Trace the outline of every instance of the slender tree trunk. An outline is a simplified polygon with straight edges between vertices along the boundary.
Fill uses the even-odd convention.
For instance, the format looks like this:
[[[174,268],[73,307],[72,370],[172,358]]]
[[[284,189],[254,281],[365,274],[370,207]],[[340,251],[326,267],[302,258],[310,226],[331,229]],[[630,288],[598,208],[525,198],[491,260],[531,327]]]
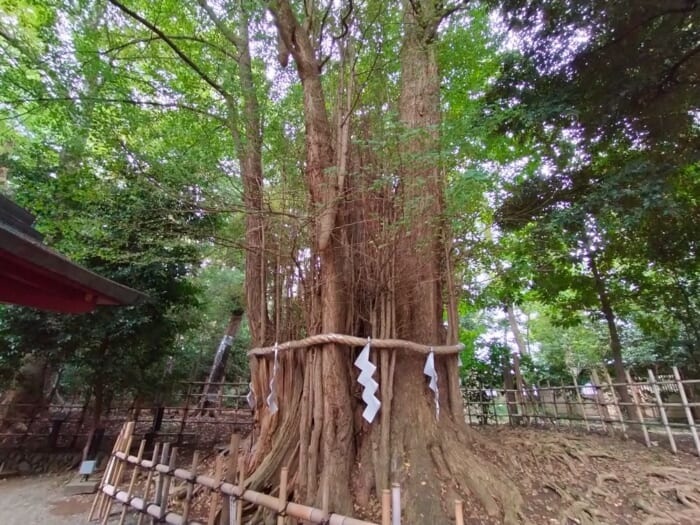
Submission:
[[[626,386],[626,378],[624,364],[622,354],[622,345],[613,308],[606,286],[604,278],[600,272],[597,263],[595,254],[589,251],[589,256],[590,266],[599,300],[602,312],[604,316],[608,328],[611,353],[613,357],[615,376],[615,382],[619,384],[615,389],[621,401],[626,404],[622,407],[625,412],[629,412],[632,401]]]
[[[266,225],[264,219],[263,196],[262,137],[260,110],[252,72],[248,25],[249,21],[243,5],[238,16],[239,24],[238,63],[243,102],[244,136],[238,140],[239,160],[242,172],[246,213],[246,296],[247,312],[253,345],[263,345],[270,341],[274,334],[271,329],[266,299],[267,293],[267,268],[264,242]]]
[[[225,334],[216,351],[208,377],[203,389],[199,408],[203,411],[207,408],[214,405],[219,392],[221,388],[221,383],[224,379],[227,361],[233,342],[241,323],[243,316],[243,312],[235,312],[231,314]]]

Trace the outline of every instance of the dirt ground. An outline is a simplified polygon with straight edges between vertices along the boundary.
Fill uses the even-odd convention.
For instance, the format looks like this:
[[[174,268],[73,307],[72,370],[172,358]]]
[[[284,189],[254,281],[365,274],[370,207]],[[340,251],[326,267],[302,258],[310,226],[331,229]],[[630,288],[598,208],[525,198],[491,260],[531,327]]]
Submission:
[[[633,440],[625,441],[619,437],[529,428],[483,427],[477,430],[494,461],[507,471],[523,496],[522,521],[534,525],[658,525],[671,524],[688,525],[700,523],[700,458],[682,451],[676,456],[659,446],[648,448]],[[62,486],[68,478],[64,475],[0,480],[0,525],[71,525],[86,524],[92,496],[63,496]],[[500,524],[498,519],[488,518],[475,502],[465,501],[466,524]],[[133,517],[126,523],[134,523]],[[117,523],[116,517],[110,523]]]
[[[82,525],[88,523],[87,519],[94,496],[85,495],[75,496],[65,496],[62,491],[63,486],[69,478],[66,474],[35,477],[12,478],[0,481],[0,525]],[[110,524],[117,524],[119,516],[115,508]],[[129,525],[133,524],[135,520],[131,519],[125,522]]]
[[[674,455],[659,446],[648,448],[636,441],[596,434],[577,434],[572,432],[526,428],[510,428],[482,427],[479,432],[492,449],[493,444],[498,444],[499,456],[496,460],[511,473],[511,478],[518,486],[524,500],[523,521],[537,525],[544,524],[580,525],[627,524],[631,525],[700,524],[700,458],[685,452]],[[468,524],[499,523],[484,518],[479,508],[467,505]]]

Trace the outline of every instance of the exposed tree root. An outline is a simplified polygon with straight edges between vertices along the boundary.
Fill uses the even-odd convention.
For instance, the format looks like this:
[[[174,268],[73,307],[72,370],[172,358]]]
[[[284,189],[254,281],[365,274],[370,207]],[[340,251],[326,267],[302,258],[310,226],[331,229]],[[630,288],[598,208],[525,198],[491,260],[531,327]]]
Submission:
[[[599,521],[605,518],[605,514],[599,509],[599,505],[592,501],[592,497],[596,495],[604,498],[612,495],[605,487],[605,483],[611,481],[618,481],[618,479],[613,473],[605,473],[597,475],[595,484],[580,498],[576,498],[556,483],[550,482],[545,483],[545,487],[557,494],[567,506],[564,507],[560,515],[560,521],[561,525],[567,525],[572,522],[582,525],[599,525],[603,522]]]
[[[652,488],[653,492],[659,496],[681,505],[682,509],[670,509],[666,511],[659,511],[647,505],[641,500],[635,501],[635,505],[651,516],[644,522],[649,525],[653,524],[674,523],[700,523],[700,477],[697,472],[686,469],[674,467],[664,467],[662,468],[654,468],[647,471],[647,475],[652,478],[666,482]]]

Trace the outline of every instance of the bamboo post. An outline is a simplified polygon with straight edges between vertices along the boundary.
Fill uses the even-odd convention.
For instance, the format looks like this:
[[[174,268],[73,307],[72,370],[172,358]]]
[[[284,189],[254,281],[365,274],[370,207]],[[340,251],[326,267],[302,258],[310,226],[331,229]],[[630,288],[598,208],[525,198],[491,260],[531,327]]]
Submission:
[[[102,489],[107,481],[106,478],[112,467],[113,462],[117,460],[114,455],[119,449],[120,443],[125,431],[125,427],[123,425],[115,442],[106,468],[99,485],[99,489],[94,498],[88,518],[88,521],[92,521],[95,516],[95,512],[98,507],[101,507],[101,502],[105,496]],[[99,514],[96,518],[99,519]]]
[[[195,479],[196,481],[196,471],[198,466],[199,460],[199,451],[194,451],[192,461],[191,467],[191,471],[192,479],[187,481],[187,488],[185,501],[183,511],[182,523],[187,525],[191,506],[192,498],[193,498]]]
[[[122,511],[119,522],[119,525],[123,525],[132,495],[137,476],[138,476],[138,470],[144,453],[146,442],[145,440],[141,440],[137,456],[138,463],[134,465],[130,482],[128,487],[127,494],[127,501],[123,504]]]
[[[455,513],[456,525],[464,525],[463,505],[463,501],[461,500],[455,500]]]
[[[553,404],[555,417],[555,424],[558,430],[560,426],[559,413],[557,405],[557,390],[553,390],[549,381],[548,380],[547,385],[547,390],[551,393],[552,397]],[[546,411],[544,411],[544,412],[546,416]]]
[[[700,440],[697,431],[691,408],[690,408],[682,380],[678,368],[674,365],[673,370],[674,379],[678,385],[679,392],[689,426],[694,442],[698,456],[700,456]]]
[[[382,514],[381,525],[391,525],[391,489],[382,489]]]
[[[391,491],[392,499],[392,525],[401,525],[401,508],[400,485],[397,483],[393,483]]]
[[[279,503],[277,521],[277,525],[285,525],[285,516],[287,504],[287,495],[288,471],[288,467],[283,467],[281,470],[280,482],[279,495]]]
[[[651,447],[651,443],[648,432],[645,422],[643,414],[639,404],[636,392],[634,390],[635,387],[629,372],[629,370],[625,370],[626,381],[630,389],[632,399],[635,409],[636,416],[642,430],[643,435],[645,443],[647,447]]]
[[[657,406],[658,407],[661,419],[666,431],[671,449],[674,454],[678,453],[674,437],[670,427],[665,409],[661,398],[659,389],[652,371],[648,368],[648,377],[654,393]]]
[[[190,398],[191,396],[192,383],[188,383],[188,387],[187,387],[181,422],[177,439],[178,443],[182,444],[182,437],[186,426],[189,409]]]
[[[159,455],[160,449],[160,443],[156,443],[154,447],[151,461],[152,465],[148,472],[143,495],[144,504],[148,503],[148,495],[150,491],[150,487],[152,483],[153,475],[155,469],[155,465]],[[142,513],[138,516],[137,525],[142,525],[143,519],[146,514]],[[145,506],[144,511],[145,513]]]
[[[466,399],[467,416],[469,425],[472,425],[472,407],[469,395],[470,395],[470,391],[468,388],[466,391],[467,394]]]
[[[121,464],[114,453],[122,451],[127,441],[130,441],[130,435],[133,431],[134,423],[126,423],[121,429],[114,446],[112,455],[109,461],[103,477],[102,487],[106,484],[112,484],[117,471]],[[96,519],[99,520],[104,516],[109,499],[105,493],[100,491],[101,497],[97,507]]]
[[[214,490],[211,496],[209,512],[207,523],[209,525],[214,525],[215,519],[220,497],[220,494],[218,490]],[[219,486],[221,482],[223,466],[223,459],[220,453],[216,458],[214,479],[215,485]]]
[[[235,483],[238,465],[238,458],[240,443],[240,436],[235,433],[231,435],[229,447],[228,463],[225,476],[224,481],[228,483]],[[223,498],[221,520],[222,525],[229,525],[235,511],[236,510],[231,508],[239,504],[235,499],[230,496],[225,494]]]
[[[490,397],[493,407],[494,419],[495,425],[499,425],[500,421],[498,411],[497,398],[499,394],[497,389],[491,388],[489,390],[488,397]],[[487,418],[486,424],[488,424],[488,420]],[[495,391],[495,395],[493,395],[494,393]]]
[[[606,382],[611,391],[613,398],[613,403],[618,415],[618,419],[620,423],[622,432],[625,439],[628,439],[627,431],[625,423],[624,418],[623,412],[618,402],[617,395],[607,368],[603,368]]]
[[[322,478],[321,485],[321,508],[324,514],[328,516],[329,510],[329,486],[327,477],[327,473],[324,473]]]
[[[581,410],[581,412],[587,431],[590,431],[590,425],[589,425],[585,409],[585,406],[581,397],[579,385],[578,385],[576,376],[573,373],[572,376],[576,393],[577,402]]]
[[[170,494],[170,484],[172,480],[171,472],[174,470],[176,461],[177,447],[172,447],[172,451],[168,462],[169,472],[165,475],[161,489],[162,493],[161,497],[160,512],[160,518],[162,521],[167,512]]]
[[[563,380],[561,380],[559,385],[561,394],[563,397],[563,401],[565,408],[566,413],[563,417],[567,422],[567,426],[570,428],[575,424],[573,411],[572,410],[570,401],[567,394],[568,386],[565,386]]]
[[[244,457],[239,457],[239,488],[241,494],[243,494],[245,490],[246,466]],[[235,525],[242,525],[242,517],[243,505],[239,503],[236,507],[236,520]]]
[[[162,489],[164,480],[164,476],[161,472],[156,472],[154,499],[154,503],[159,506],[161,506],[162,496]],[[171,444],[169,443],[164,443],[161,450],[161,454],[159,464],[166,464],[169,456]]]
[[[603,428],[606,433],[614,433],[614,426],[610,429],[608,429],[607,420],[607,406],[602,398],[602,392],[600,388],[600,381],[597,372],[594,368],[591,372],[591,376],[595,393],[595,400],[597,409]]]
[[[128,464],[126,461],[118,460],[115,467],[112,485],[117,489],[122,480],[124,470]],[[126,436],[124,448],[119,451],[128,454],[130,450],[133,437],[133,431],[135,426],[135,422],[128,422],[126,425]],[[103,510],[103,518],[102,525],[106,525],[109,519],[109,515],[114,501],[113,497],[109,497],[104,499],[105,504]]]

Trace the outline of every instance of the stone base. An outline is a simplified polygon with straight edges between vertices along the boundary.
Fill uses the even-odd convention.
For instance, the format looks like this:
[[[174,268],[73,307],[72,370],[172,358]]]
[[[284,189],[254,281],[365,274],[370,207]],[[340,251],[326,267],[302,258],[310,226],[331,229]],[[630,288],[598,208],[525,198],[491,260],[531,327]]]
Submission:
[[[77,476],[63,486],[63,494],[68,495],[92,494],[97,491],[99,484],[99,480],[93,479],[84,480],[83,476]]]

